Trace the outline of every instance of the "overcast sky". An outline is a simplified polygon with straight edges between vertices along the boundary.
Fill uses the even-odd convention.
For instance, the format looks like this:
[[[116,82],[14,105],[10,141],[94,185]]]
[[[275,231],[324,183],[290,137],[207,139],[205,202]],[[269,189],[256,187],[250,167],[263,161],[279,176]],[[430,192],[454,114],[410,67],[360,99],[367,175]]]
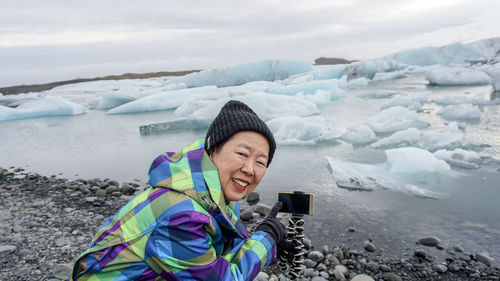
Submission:
[[[264,0],[238,1],[230,0],[206,1],[124,0],[118,1],[98,0],[18,0],[14,1],[2,0],[0,11],[0,87],[21,84],[30,84],[132,72],[168,71],[209,68],[267,59],[298,59],[313,60],[321,56],[354,59],[376,58],[396,51],[426,46],[438,46],[460,41],[466,43],[485,38],[500,37],[500,0],[322,0]]]

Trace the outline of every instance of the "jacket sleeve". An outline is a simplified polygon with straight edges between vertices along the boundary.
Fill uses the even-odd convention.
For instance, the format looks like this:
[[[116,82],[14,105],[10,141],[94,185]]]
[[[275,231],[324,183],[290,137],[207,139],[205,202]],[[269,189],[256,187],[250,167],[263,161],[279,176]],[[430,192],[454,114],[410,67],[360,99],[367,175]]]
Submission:
[[[162,222],[155,228],[146,247],[148,264],[166,280],[253,280],[260,270],[269,265],[276,263],[276,254],[275,243],[269,234],[261,231],[255,232],[249,239],[235,239],[231,249],[227,250],[222,255],[218,255],[212,241],[216,239],[206,230],[210,225],[210,217],[205,214],[194,211],[185,211],[172,215],[169,219]],[[220,231],[214,233],[219,236]]]

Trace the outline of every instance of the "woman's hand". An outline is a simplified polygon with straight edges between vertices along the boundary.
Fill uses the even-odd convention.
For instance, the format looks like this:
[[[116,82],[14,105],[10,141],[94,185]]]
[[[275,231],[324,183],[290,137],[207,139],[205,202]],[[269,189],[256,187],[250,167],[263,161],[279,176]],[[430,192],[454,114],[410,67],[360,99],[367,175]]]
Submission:
[[[277,247],[283,243],[287,235],[287,230],[285,226],[279,222],[276,216],[279,211],[282,207],[282,202],[277,202],[269,212],[262,223],[256,227],[256,231],[263,231],[267,233],[274,239],[276,247]]]

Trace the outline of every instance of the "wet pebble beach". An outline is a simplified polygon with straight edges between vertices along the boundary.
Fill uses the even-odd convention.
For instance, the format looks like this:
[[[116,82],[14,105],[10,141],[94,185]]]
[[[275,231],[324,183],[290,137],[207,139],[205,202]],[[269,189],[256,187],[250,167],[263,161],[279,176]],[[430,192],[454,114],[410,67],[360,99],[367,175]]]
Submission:
[[[70,274],[73,260],[89,246],[93,234],[102,223],[136,194],[148,187],[137,182],[121,183],[112,179],[84,179],[70,180],[53,175],[49,177],[25,171],[21,168],[11,167],[2,167],[0,173],[0,280],[67,280]],[[376,241],[341,240],[337,237],[332,237],[330,245],[318,245],[308,239],[306,230],[304,268],[298,280],[348,280],[359,281],[382,280],[500,280],[500,271],[498,263],[486,254],[473,252],[459,246],[445,247],[439,237],[430,236],[422,237],[409,246],[408,251],[400,255],[388,254],[378,246]],[[258,225],[270,207],[260,202],[256,192],[242,202],[241,217],[246,226],[250,231]],[[266,269],[257,276],[256,280],[288,280],[286,274],[276,265]],[[347,237],[358,230],[353,227],[346,229],[343,236]],[[285,214],[281,219],[286,224],[287,218]]]

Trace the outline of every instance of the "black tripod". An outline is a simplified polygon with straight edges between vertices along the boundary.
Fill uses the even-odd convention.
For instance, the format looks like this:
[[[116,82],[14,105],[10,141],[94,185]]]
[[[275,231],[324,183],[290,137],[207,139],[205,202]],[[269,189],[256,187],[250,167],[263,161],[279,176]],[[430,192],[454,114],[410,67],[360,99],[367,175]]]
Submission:
[[[288,276],[291,280],[295,280],[300,274],[303,270],[304,254],[305,254],[303,240],[305,235],[303,234],[304,228],[304,224],[303,215],[296,214],[292,214],[287,228],[288,232],[288,235],[285,242],[295,246],[293,248],[293,253],[290,253],[285,249],[284,254],[279,257],[279,265],[280,269],[284,271],[288,271]]]

